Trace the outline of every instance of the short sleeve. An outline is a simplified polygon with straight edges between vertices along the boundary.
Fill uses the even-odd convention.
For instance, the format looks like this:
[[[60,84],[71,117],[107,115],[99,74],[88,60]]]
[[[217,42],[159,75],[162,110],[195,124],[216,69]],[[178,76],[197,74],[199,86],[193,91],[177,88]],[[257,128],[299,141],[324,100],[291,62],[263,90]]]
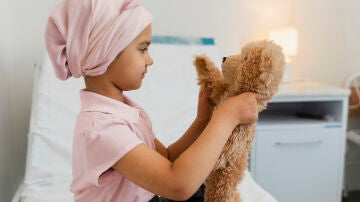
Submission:
[[[102,174],[110,168],[120,159],[127,153],[135,147],[143,142],[137,137],[135,132],[131,124],[124,121],[119,121],[105,120],[97,123],[91,131],[91,133],[86,135],[85,146],[85,156],[86,162],[85,168],[88,174],[88,178],[91,184],[99,185],[99,179]]]

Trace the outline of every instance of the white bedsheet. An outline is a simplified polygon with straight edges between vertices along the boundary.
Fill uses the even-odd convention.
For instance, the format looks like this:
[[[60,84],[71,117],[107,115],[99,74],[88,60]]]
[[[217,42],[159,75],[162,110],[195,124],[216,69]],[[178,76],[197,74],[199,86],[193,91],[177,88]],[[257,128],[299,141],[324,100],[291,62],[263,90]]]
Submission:
[[[78,92],[84,86],[82,79],[70,79],[65,82],[56,79],[48,57],[46,56],[42,65],[35,71],[35,85],[33,93],[33,101],[30,128],[28,135],[28,146],[26,171],[24,181],[13,201],[34,202],[44,201],[59,202],[72,202],[72,193],[68,190],[71,179],[71,161],[72,137],[76,116],[80,108]],[[206,40],[175,38],[158,37],[150,47],[150,53],[154,60],[154,64],[149,68],[141,90],[126,93],[147,111],[153,123],[154,132],[166,146],[181,136],[195,117],[196,111],[198,89],[195,70],[192,64],[195,55],[205,53],[220,65],[221,58],[217,48]],[[275,201],[271,195],[265,191],[254,182],[249,172],[246,172],[244,180],[239,186],[244,202],[266,202]]]

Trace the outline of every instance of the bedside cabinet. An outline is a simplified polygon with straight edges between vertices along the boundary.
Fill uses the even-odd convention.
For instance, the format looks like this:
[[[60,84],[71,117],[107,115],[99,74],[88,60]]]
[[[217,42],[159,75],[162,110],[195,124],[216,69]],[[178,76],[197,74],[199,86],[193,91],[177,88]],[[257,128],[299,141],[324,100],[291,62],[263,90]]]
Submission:
[[[257,183],[270,193],[280,202],[341,202],[341,197],[343,176],[347,119],[349,90],[324,85],[312,82],[299,82],[290,84],[282,84],[279,91],[273,100],[268,104],[268,108],[260,113],[254,141],[250,155],[250,171]]]

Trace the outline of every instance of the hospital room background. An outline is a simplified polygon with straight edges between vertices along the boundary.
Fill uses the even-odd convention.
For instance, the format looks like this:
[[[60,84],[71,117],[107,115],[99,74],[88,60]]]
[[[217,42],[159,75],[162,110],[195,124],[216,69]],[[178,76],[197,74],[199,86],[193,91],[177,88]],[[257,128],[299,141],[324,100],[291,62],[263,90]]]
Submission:
[[[359,141],[360,113],[355,111],[348,115],[348,98],[352,84],[359,80],[356,76],[360,70],[360,11],[360,0],[251,0],[144,0],[144,6],[154,15],[153,28],[153,36],[177,37],[181,39],[213,39],[214,44],[209,49],[216,48],[219,58],[238,53],[243,45],[251,41],[268,38],[279,33],[281,38],[290,40],[284,43],[296,42],[290,48],[287,74],[288,78],[284,85],[289,86],[275,104],[272,113],[277,113],[283,107],[290,111],[301,107],[312,110],[320,105],[324,116],[326,111],[333,112],[335,117],[324,117],[328,121],[337,120],[336,125],[326,125],[327,129],[336,128],[339,132],[324,137],[319,144],[322,153],[321,160],[325,162],[326,166],[319,167],[317,160],[311,160],[317,153],[316,145],[296,145],[297,153],[293,156],[285,156],[280,152],[273,152],[271,156],[263,156],[261,145],[267,148],[265,139],[258,140],[255,153],[249,165],[254,167],[250,172],[254,180],[277,200],[286,202],[301,201],[309,195],[316,197],[318,202],[327,202],[329,193],[322,189],[316,190],[318,184],[311,180],[295,184],[282,179],[290,176],[276,176],[269,179],[268,170],[274,169],[270,164],[262,162],[269,158],[282,162],[279,167],[287,175],[296,175],[300,177],[325,175],[319,187],[329,187],[330,197],[332,201],[360,201],[360,145]],[[57,4],[59,0],[39,0],[35,1],[17,0],[2,0],[0,8],[0,149],[0,202],[20,201],[14,198],[16,194],[21,195],[20,188],[24,181],[28,161],[29,129],[33,103],[36,69],[43,65],[46,57],[44,45],[44,30],[46,21],[50,11]],[[289,171],[294,168],[290,162],[303,155],[307,155],[295,172]],[[298,88],[292,83],[314,82]],[[303,192],[311,187],[322,194]],[[356,91],[350,94],[356,105]],[[293,186],[297,186],[299,191],[293,191]],[[333,137],[331,144],[326,140]],[[196,87],[195,75],[192,79]],[[296,97],[300,91],[302,98]],[[178,62],[174,56],[174,65]],[[151,70],[147,79],[151,79]],[[292,134],[281,136],[287,138]],[[304,146],[308,149],[298,149]],[[309,134],[299,134],[304,136]]]

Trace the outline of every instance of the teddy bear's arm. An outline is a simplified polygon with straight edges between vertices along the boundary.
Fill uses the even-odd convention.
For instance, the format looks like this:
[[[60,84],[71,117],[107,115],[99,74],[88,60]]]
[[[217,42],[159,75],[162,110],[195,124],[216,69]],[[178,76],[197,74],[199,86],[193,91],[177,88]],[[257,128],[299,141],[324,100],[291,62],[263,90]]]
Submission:
[[[209,58],[204,55],[200,55],[195,58],[194,65],[195,65],[198,77],[198,84],[201,86],[203,86],[214,82],[214,79],[218,77],[222,77],[221,73],[218,70],[215,65]]]
[[[218,104],[222,95],[227,87],[227,85],[222,74],[212,61],[207,57],[204,55],[200,55],[202,56],[197,56],[194,62],[198,76],[198,83],[201,87],[205,87],[206,85],[212,88],[212,92],[210,96],[210,100],[215,104]]]

